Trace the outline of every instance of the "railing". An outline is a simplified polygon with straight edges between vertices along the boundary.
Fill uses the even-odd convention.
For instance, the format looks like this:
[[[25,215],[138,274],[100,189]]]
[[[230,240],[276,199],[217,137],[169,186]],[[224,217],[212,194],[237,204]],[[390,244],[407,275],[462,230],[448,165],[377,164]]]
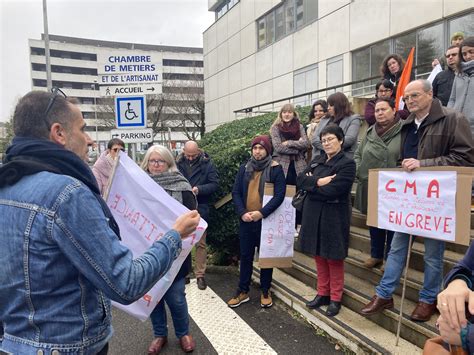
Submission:
[[[345,83],[296,95],[248,107],[233,111],[236,119],[256,115],[278,111],[285,103],[291,103],[297,106],[308,106],[318,99],[326,99],[331,94],[337,91],[341,92],[350,98],[359,97],[373,97],[375,90],[375,84],[380,80],[380,76],[374,76]],[[424,72],[426,73],[414,74],[416,79],[429,77],[430,72]],[[415,73],[416,73],[416,69],[424,67],[430,63],[423,63],[412,68]]]

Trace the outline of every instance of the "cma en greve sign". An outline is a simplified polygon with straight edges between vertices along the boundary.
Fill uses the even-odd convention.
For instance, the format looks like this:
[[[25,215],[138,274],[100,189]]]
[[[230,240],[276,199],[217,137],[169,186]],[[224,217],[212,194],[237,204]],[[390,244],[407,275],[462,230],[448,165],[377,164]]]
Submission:
[[[147,128],[146,109],[146,103],[145,96],[127,96],[125,97],[115,97],[116,126],[118,129],[127,128]]]

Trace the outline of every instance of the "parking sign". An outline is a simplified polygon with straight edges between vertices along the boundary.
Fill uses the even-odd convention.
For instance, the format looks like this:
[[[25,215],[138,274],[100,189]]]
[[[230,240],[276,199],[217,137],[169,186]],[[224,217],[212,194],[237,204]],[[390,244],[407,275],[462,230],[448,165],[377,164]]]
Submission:
[[[132,128],[130,127],[139,128],[141,127],[146,128],[147,123],[146,118],[146,104],[144,96],[128,96],[126,97],[116,97],[115,101],[116,115],[116,124],[117,128]]]

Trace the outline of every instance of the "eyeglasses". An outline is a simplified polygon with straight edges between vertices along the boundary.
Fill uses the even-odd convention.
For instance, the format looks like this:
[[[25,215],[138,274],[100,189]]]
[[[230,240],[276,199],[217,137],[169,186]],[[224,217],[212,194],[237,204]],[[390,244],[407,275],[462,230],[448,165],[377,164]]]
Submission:
[[[112,148],[111,150],[114,152],[118,152],[119,150],[123,152],[125,152],[125,149],[123,148]]]
[[[149,164],[152,165],[157,165],[162,166],[166,164],[166,161],[162,160],[157,160],[151,159],[153,160],[149,160]]]
[[[57,87],[53,87],[51,90],[52,96],[51,94],[51,98],[50,98],[46,109],[44,113],[44,116],[46,119],[53,106],[55,101],[58,96],[62,96],[63,98],[67,98],[67,96],[62,90]]]
[[[410,95],[406,95],[402,98],[404,102],[408,102],[408,101],[413,99],[414,100],[418,99],[423,93],[414,93]]]
[[[320,140],[322,141],[320,142],[324,145],[325,144],[330,144],[331,142],[337,138],[338,137],[329,137],[325,139]]]
[[[458,53],[455,53],[451,54],[446,54],[445,57],[448,58],[453,57],[457,57],[458,55]]]

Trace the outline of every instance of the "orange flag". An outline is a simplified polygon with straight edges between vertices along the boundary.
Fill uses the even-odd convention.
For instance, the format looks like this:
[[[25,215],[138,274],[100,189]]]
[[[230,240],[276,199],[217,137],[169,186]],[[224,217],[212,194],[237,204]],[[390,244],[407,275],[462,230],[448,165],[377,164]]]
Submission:
[[[405,88],[410,81],[411,74],[414,58],[414,52],[415,48],[413,46],[410,51],[403,70],[399,81],[397,86],[396,97],[396,101],[397,110],[403,109],[404,105],[402,100]]]

